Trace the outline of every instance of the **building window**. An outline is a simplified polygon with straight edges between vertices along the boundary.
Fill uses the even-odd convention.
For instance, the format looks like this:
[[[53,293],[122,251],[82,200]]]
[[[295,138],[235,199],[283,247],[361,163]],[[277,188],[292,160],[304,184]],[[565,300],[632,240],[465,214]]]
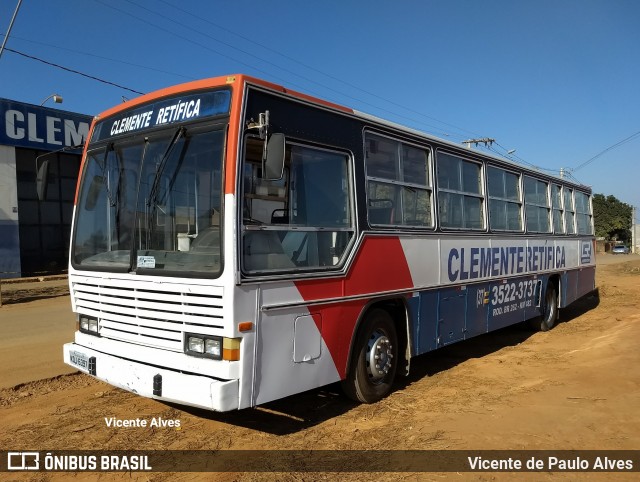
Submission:
[[[16,147],[16,170],[19,224],[20,254],[21,272],[23,276],[59,273],[67,270],[69,258],[69,243],[76,186],[81,155],[74,154],[37,151],[32,149]],[[39,202],[36,191],[36,158],[44,155],[49,162],[49,172],[46,198]]]
[[[437,165],[438,195],[440,225],[444,228],[480,230],[485,229],[484,218],[484,198],[482,188],[482,173],[480,164],[449,154],[438,152]]]
[[[365,152],[367,176],[368,216],[370,225],[386,225],[420,227],[433,227],[432,204],[431,157],[429,149],[418,147],[374,134],[367,133],[365,140]]]
[[[491,230],[510,231],[522,231],[522,206],[519,175],[508,171],[491,166],[487,169],[490,224]]]

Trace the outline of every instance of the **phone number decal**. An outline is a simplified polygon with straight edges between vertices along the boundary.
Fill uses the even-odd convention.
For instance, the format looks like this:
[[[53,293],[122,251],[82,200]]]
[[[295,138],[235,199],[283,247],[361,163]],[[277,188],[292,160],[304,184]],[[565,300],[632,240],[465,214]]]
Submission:
[[[531,307],[533,304],[533,298],[537,285],[541,281],[535,279],[497,284],[491,287],[491,289],[481,289],[477,291],[477,307],[490,304],[492,307],[492,315],[497,316]]]

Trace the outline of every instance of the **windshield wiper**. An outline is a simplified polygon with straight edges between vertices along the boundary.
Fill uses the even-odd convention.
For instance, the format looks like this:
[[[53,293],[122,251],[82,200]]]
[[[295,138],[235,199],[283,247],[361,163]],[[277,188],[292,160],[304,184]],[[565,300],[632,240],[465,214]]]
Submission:
[[[109,154],[113,149],[115,144],[110,143],[106,146],[103,159],[102,166],[102,170],[101,174],[103,182],[110,205],[112,207],[116,205],[116,200],[112,197],[108,179],[107,178],[108,171],[107,168],[107,162]]]
[[[157,192],[160,185],[160,180],[166,164],[175,146],[187,130],[183,127],[178,128],[169,144],[156,168],[156,172],[154,178],[147,201],[147,206],[151,206],[156,200]]]

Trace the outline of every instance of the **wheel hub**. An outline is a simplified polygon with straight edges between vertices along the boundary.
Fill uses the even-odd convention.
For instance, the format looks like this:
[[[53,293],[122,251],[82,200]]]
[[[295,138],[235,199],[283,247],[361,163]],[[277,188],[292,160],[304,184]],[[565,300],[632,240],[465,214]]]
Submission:
[[[372,382],[377,382],[382,380],[392,367],[392,363],[393,355],[392,350],[393,348],[388,337],[380,331],[376,331],[370,337],[367,348],[367,370],[369,377]]]

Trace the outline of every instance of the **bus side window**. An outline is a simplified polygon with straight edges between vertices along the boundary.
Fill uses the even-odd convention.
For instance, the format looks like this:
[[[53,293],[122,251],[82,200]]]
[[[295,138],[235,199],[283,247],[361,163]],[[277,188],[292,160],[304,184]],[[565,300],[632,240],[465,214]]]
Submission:
[[[372,133],[365,133],[365,158],[367,178],[368,214],[369,224],[373,226],[407,226],[423,228],[433,228],[432,209],[431,152],[428,147],[413,145]]]
[[[389,199],[373,199],[369,198],[369,220],[371,224],[378,224],[382,225],[389,224],[393,224],[394,204],[393,200]]]
[[[349,180],[350,158],[346,153],[291,143],[285,149],[285,165],[282,180],[264,180],[260,174],[258,139],[248,138],[244,163],[243,214],[243,269],[248,272],[279,270],[287,271],[296,269],[307,270],[337,267],[343,258],[347,247],[354,234],[351,184]]]

